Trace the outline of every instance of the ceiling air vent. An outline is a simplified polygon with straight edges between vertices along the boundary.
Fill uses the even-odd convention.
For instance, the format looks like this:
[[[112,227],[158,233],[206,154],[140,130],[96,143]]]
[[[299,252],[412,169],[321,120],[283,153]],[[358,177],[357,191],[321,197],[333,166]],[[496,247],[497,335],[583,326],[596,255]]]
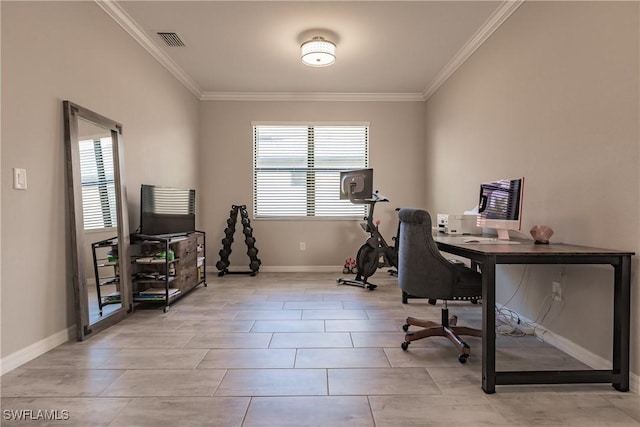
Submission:
[[[158,36],[165,42],[167,46],[176,47],[182,47],[186,46],[184,43],[176,33],[172,32],[157,32]]]

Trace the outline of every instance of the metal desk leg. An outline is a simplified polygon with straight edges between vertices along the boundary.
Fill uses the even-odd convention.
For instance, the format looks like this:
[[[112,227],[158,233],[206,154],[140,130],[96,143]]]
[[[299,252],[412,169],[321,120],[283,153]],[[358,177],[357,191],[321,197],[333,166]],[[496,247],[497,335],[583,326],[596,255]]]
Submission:
[[[482,310],[483,324],[482,357],[482,388],[486,394],[495,393],[496,376],[495,353],[495,343],[496,339],[495,328],[495,298],[496,294],[495,289],[495,272],[496,260],[494,256],[487,256],[482,264]]]
[[[615,274],[614,295],[613,361],[612,365],[614,378],[613,387],[618,390],[625,392],[629,390],[629,365],[630,335],[630,280],[631,260],[631,256],[621,256],[619,264],[613,265]],[[617,375],[620,380],[614,380]]]

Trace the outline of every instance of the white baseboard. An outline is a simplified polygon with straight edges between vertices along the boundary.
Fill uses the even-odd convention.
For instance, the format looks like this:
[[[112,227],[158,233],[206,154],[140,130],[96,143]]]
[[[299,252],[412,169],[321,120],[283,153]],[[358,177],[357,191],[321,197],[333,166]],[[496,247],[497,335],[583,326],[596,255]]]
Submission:
[[[342,274],[343,266],[265,266],[261,266],[259,270],[266,272],[308,272],[329,273]]]
[[[640,392],[640,376],[633,373],[630,373],[630,391],[634,393],[639,394]]]
[[[276,273],[291,272],[309,272],[342,274],[343,266],[267,266],[261,265],[259,271],[262,272]],[[248,267],[238,266],[230,266],[230,272],[235,270],[240,271],[250,271]],[[218,271],[215,266],[206,266],[208,273],[212,272],[217,273]]]
[[[528,319],[519,315],[520,318],[530,325],[536,325],[535,334],[538,338],[546,342],[594,369],[601,370],[606,370],[611,369],[611,361],[592,352],[561,336],[557,335]],[[640,393],[640,376],[630,372],[630,390],[635,393]]]
[[[66,342],[75,337],[76,329],[75,325],[74,325],[66,329],[58,332],[5,357],[0,360],[0,375],[3,375],[56,347]]]

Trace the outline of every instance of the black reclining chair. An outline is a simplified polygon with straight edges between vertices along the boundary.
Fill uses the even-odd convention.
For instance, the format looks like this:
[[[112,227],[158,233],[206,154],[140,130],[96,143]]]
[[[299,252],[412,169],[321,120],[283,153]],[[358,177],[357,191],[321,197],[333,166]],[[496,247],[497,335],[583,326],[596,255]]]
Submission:
[[[402,348],[407,351],[410,342],[431,336],[445,336],[460,350],[459,359],[460,363],[465,363],[470,353],[470,348],[458,335],[482,336],[481,330],[456,325],[457,316],[449,317],[447,301],[456,300],[469,300],[476,303],[482,296],[482,282],[480,273],[469,268],[462,264],[449,261],[439,251],[432,235],[432,222],[428,212],[417,209],[404,208],[399,211],[400,225],[398,263],[398,282],[403,293],[402,302],[407,303],[408,298],[425,298],[432,302],[443,299],[443,306],[441,314],[441,323],[408,317],[403,328],[406,333]],[[408,332],[410,324],[425,328],[414,332]]]

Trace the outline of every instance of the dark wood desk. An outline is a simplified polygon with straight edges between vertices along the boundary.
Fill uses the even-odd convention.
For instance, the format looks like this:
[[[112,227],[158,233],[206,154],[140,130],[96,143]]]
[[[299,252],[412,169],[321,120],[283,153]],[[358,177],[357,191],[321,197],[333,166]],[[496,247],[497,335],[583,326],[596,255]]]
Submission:
[[[482,388],[487,393],[495,393],[495,385],[527,384],[611,383],[616,390],[629,391],[630,308],[630,277],[632,252],[621,251],[562,244],[539,245],[525,240],[518,244],[493,244],[463,243],[463,239],[459,237],[436,236],[435,241],[441,251],[467,258],[480,266],[482,273],[483,289],[482,294],[483,341],[482,348]],[[612,370],[507,371],[496,372],[495,347],[496,336],[495,321],[495,269],[497,264],[610,264],[614,270],[614,290],[613,341]]]

